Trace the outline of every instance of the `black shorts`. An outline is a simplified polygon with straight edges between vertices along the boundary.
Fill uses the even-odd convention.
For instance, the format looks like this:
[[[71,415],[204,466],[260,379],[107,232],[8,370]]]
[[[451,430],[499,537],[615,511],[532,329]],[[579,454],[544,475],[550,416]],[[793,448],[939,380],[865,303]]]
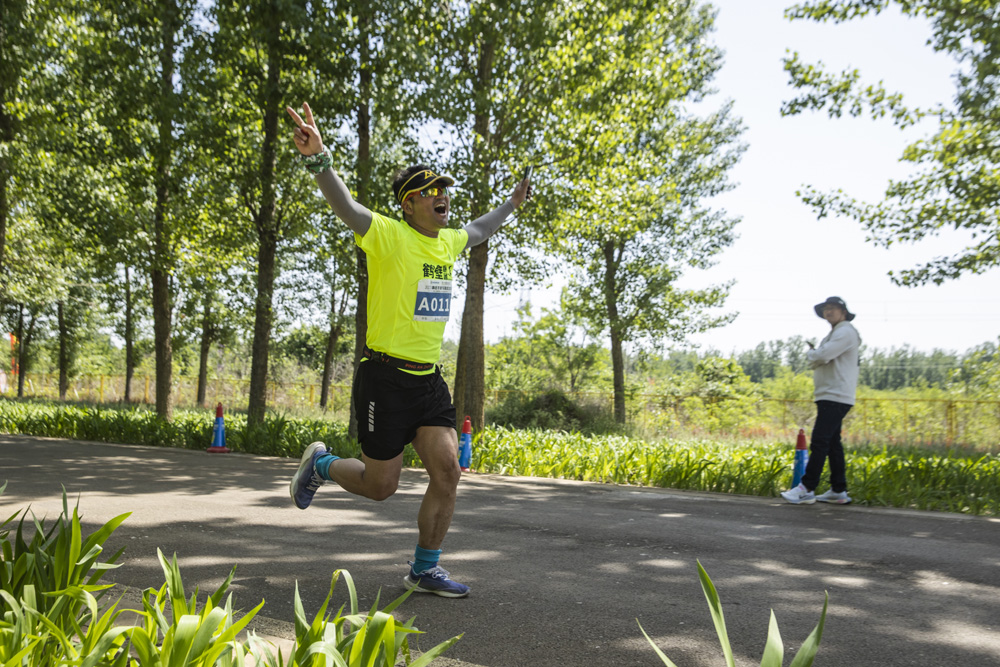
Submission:
[[[390,460],[401,454],[407,444],[415,438],[418,427],[433,426],[456,427],[456,413],[448,387],[437,368],[427,375],[415,375],[376,361],[364,361],[359,366],[353,386],[353,397],[358,423],[358,435],[363,453],[371,459]]]

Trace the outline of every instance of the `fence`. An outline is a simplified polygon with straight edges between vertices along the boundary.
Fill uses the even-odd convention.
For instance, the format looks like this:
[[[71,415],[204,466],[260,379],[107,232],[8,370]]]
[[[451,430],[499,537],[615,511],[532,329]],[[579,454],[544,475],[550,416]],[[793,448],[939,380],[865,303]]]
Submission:
[[[672,435],[793,440],[799,428],[811,429],[816,407],[810,399],[754,398],[710,399],[694,396],[639,394],[631,396],[627,402],[630,422],[647,434],[662,436]],[[883,444],[962,445],[995,449],[1000,445],[1000,401],[961,399],[861,398],[845,419],[844,436],[849,443],[871,442]],[[319,383],[295,383],[267,382],[268,407],[298,411],[318,408],[321,390]],[[124,396],[124,376],[79,376],[71,381],[67,399],[102,403],[122,401]],[[206,404],[212,406],[221,401],[228,410],[245,410],[248,404],[249,379],[213,379],[208,383]],[[53,399],[58,398],[58,376],[33,373],[25,378],[25,395]],[[326,413],[332,418],[347,420],[351,389],[348,384],[331,385]],[[172,388],[175,406],[195,407],[197,378],[177,377]],[[155,384],[150,376],[140,376],[133,379],[131,394],[134,401],[148,403],[155,402]],[[611,394],[582,392],[570,395],[576,402],[610,412]],[[515,391],[488,391],[487,407],[498,404]],[[16,391],[16,384],[7,388],[8,395]]]
[[[125,376],[101,375],[97,376],[79,376],[70,380],[66,399],[101,403],[124,401],[125,391]],[[267,382],[266,387],[268,405],[273,408],[294,410],[298,409],[319,408],[321,385],[303,382],[295,383]],[[249,379],[226,379],[216,378],[209,381],[206,390],[206,405],[210,407],[220,402],[229,410],[246,410],[249,402]],[[59,399],[58,376],[51,374],[30,374],[25,377],[25,395],[31,397]],[[196,407],[197,378],[183,376],[173,378],[171,394],[176,407]],[[327,408],[332,417],[345,419],[349,413],[350,385],[331,385]],[[135,376],[132,382],[130,397],[133,402],[154,404],[156,397],[154,377],[148,376]],[[16,382],[11,382],[6,395],[16,394]]]
[[[844,421],[843,438],[849,443],[967,446],[1000,450],[1000,401],[965,399],[936,399],[860,397]],[[745,438],[754,437],[793,441],[800,427],[810,431],[817,411],[812,400],[768,398],[712,400],[687,396],[645,396],[634,417],[634,421],[653,433],[668,434],[673,430],[701,432],[713,436],[724,434]]]

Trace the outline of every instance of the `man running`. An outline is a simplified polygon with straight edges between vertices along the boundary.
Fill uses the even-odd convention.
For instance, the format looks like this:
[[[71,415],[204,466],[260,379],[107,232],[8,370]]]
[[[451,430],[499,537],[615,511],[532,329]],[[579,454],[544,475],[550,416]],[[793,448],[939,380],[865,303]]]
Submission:
[[[303,105],[305,120],[291,108],[286,109],[295,122],[294,141],[333,212],[354,232],[356,244],[366,253],[369,276],[367,300],[368,326],[363,360],[354,379],[353,400],[359,424],[360,459],[341,459],[329,453],[322,442],[307,446],[290,484],[290,494],[299,509],[308,508],[318,487],[331,480],[349,492],[375,500],[385,500],[397,491],[406,443],[412,443],[430,478],[418,515],[418,542],[404,583],[415,590],[450,597],[465,597],[470,587],[450,579],[450,574],[438,565],[442,543],[452,520],[460,471],[457,458],[456,411],[437,363],[450,310],[453,264],[461,252],[488,239],[530,194],[529,178],[520,182],[507,202],[460,229],[448,228],[451,178],[437,174],[427,165],[415,165],[396,174],[392,188],[401,211],[401,221],[369,210],[354,200],[345,184],[332,169],[332,156],[323,143],[308,103]]]

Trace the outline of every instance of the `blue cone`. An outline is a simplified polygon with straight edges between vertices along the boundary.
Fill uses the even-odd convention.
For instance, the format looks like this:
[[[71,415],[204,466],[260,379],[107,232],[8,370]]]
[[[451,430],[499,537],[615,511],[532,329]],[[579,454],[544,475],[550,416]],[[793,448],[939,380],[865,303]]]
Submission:
[[[227,453],[231,451],[225,445],[225,430],[223,414],[223,407],[221,401],[217,406],[215,423],[213,433],[213,445],[206,450],[211,453]]]

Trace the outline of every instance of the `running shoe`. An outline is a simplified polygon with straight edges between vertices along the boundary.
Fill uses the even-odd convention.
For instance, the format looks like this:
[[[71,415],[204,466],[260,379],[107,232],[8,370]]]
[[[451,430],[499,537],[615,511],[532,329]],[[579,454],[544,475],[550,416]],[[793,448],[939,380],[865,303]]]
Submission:
[[[813,491],[810,491],[800,483],[798,486],[788,491],[781,492],[781,496],[788,502],[794,504],[814,504],[816,501],[816,497]]]
[[[836,492],[829,490],[822,494],[815,497],[816,501],[821,502],[835,504],[848,504],[852,502],[852,500],[848,495],[846,491],[840,492]]]
[[[309,507],[318,488],[326,482],[315,470],[315,463],[317,458],[327,453],[325,445],[321,442],[315,442],[308,446],[303,453],[300,460],[300,464],[289,485],[290,495],[297,507],[303,510]]]
[[[444,597],[459,598],[467,596],[470,591],[469,587],[450,579],[450,573],[439,566],[428,569],[420,573],[415,573],[412,568],[413,563],[411,561],[408,575],[404,579],[404,584],[416,592],[431,593]]]

